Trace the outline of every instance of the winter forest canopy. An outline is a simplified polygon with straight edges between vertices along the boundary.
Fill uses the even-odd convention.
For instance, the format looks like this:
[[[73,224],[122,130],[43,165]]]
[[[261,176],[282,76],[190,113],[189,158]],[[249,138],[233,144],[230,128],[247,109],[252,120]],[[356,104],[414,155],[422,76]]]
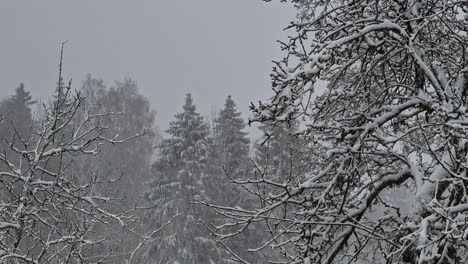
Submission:
[[[180,101],[180,109],[163,133],[159,129],[157,109],[140,91],[135,80],[127,79],[110,84],[89,74],[82,84],[69,81],[63,57],[68,45],[61,45],[57,85],[51,85],[54,95],[46,101],[37,100],[23,83],[3,95],[0,107],[0,263],[171,263],[175,264],[222,263],[395,263],[468,263],[468,96],[468,0],[290,0],[298,15],[285,29],[289,37],[279,40],[284,57],[273,60],[270,97],[252,99],[251,109],[240,109],[234,97],[227,93],[220,109],[207,118],[197,108],[197,98],[208,94],[186,94]],[[248,135],[248,125],[257,125],[260,136]],[[241,116],[249,111],[247,121]]]

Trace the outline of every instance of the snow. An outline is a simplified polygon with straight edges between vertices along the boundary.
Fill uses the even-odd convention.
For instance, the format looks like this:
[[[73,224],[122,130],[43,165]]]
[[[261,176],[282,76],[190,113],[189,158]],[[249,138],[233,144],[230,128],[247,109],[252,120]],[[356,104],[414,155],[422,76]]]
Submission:
[[[11,223],[5,222],[0,222],[0,230],[10,228],[16,229],[20,229],[22,227],[18,224]]]

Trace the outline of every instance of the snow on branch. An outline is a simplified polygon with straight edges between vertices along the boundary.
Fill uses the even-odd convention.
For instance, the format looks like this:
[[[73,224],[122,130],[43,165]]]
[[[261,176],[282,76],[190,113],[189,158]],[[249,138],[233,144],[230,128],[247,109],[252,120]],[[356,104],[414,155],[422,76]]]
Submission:
[[[109,133],[113,118],[121,114],[112,112],[102,112],[96,107],[86,108],[86,99],[79,92],[73,93],[70,86],[64,87],[60,86],[60,90],[51,106],[44,106],[44,118],[38,122],[30,136],[26,137],[15,130],[13,140],[2,142],[0,157],[0,263],[68,263],[78,261],[82,263],[89,263],[110,260],[120,254],[128,257],[128,263],[134,262],[136,252],[110,252],[102,254],[108,239],[105,229],[117,226],[138,235],[136,228],[137,218],[131,211],[121,209],[121,198],[103,192],[101,187],[113,181],[101,179],[96,175],[79,174],[76,165],[80,158],[89,155],[96,155],[104,144],[120,144],[141,136],[141,134],[123,137]],[[145,236],[141,235],[141,242],[136,250],[158,231]]]
[[[259,205],[248,209],[203,203],[226,217],[226,222],[213,229],[220,239],[236,236],[254,223],[263,222],[271,238],[256,249],[263,249],[270,245],[281,257],[282,263],[350,263],[354,261],[372,261],[377,259],[393,263],[465,263],[468,250],[466,243],[468,211],[467,177],[468,157],[467,65],[468,57],[468,2],[457,0],[439,1],[435,0],[387,1],[366,0],[352,1],[292,0],[298,8],[298,19],[289,25],[289,40],[281,42],[285,57],[275,62],[271,76],[273,94],[270,99],[251,106],[254,116],[250,121],[265,124],[289,123],[299,120],[303,129],[296,133],[308,150],[302,158],[294,161],[292,167],[307,164],[308,171],[294,175],[280,175],[273,179],[259,170],[252,179],[234,180],[260,199]]]

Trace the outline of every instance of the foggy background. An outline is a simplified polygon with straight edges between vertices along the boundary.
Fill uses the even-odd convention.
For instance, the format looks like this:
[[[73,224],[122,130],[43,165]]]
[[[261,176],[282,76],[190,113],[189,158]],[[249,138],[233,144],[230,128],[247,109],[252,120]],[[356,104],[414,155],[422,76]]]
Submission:
[[[60,43],[68,40],[64,54],[64,75],[66,80],[73,78],[73,88],[78,89],[88,72],[95,78],[102,78],[108,87],[116,81],[129,77],[136,81],[142,94],[148,98],[157,112],[156,124],[164,131],[176,112],[180,111],[185,93],[192,92],[196,104],[201,114],[208,117],[215,108],[219,110],[228,94],[232,95],[244,117],[250,117],[248,106],[252,100],[264,100],[271,95],[269,74],[272,66],[271,59],[280,58],[281,53],[277,39],[284,39],[286,35],[282,30],[294,16],[294,8],[287,4],[276,2],[265,3],[259,0],[145,0],[137,1],[107,0],[93,1],[89,0],[75,1],[48,0],[44,1],[2,1],[0,5],[0,30],[1,34],[0,55],[0,97],[4,98],[11,95],[18,83],[23,82],[34,98],[44,100],[52,95],[57,81]]]

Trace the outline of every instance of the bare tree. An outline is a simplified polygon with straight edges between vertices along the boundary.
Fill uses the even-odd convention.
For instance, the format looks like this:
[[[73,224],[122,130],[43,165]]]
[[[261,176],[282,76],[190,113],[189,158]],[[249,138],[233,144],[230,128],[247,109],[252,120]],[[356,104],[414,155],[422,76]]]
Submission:
[[[113,179],[103,179],[94,174],[84,175],[78,173],[76,160],[84,156],[96,155],[103,144],[118,144],[132,139],[140,135],[122,138],[117,135],[110,135],[106,132],[112,123],[112,118],[121,114],[112,112],[102,112],[98,107],[86,104],[85,98],[78,92],[72,92],[70,85],[63,86],[60,79],[57,94],[53,103],[49,106],[44,106],[44,119],[37,122],[31,135],[26,137],[16,131],[10,140],[5,139],[1,144],[0,163],[0,263],[102,263],[108,261],[129,263],[137,259],[137,251],[148,241],[154,238],[158,230],[153,230],[145,234],[137,234],[141,239],[132,252],[105,252],[101,250],[108,241],[106,229],[117,226],[131,232],[135,230],[135,213],[121,210],[121,199],[111,194],[105,195],[99,192],[101,187],[117,180],[119,175]],[[85,113],[77,119],[77,113],[83,109]]]
[[[144,135],[121,144],[108,144],[101,147],[99,155],[83,156],[75,160],[82,174],[96,174],[102,179],[108,179],[118,175],[122,175],[119,181],[100,186],[99,192],[103,194],[111,194],[120,196],[124,199],[120,206],[126,210],[136,207],[149,209],[147,210],[138,210],[134,212],[140,219],[139,227],[135,230],[130,231],[122,230],[117,223],[114,228],[107,228],[107,234],[113,241],[105,246],[119,252],[130,251],[141,239],[139,235],[134,235],[134,231],[143,232],[154,228],[155,219],[150,217],[142,217],[150,211],[150,207],[154,207],[143,195],[147,187],[147,182],[153,179],[151,172],[151,163],[155,142],[155,137],[157,132],[153,132],[155,117],[155,112],[151,110],[149,102],[139,91],[135,81],[128,79],[123,82],[117,82],[115,87],[108,88],[102,80],[93,78],[88,75],[80,90],[86,96],[88,104],[99,105],[100,111],[122,113],[117,117],[110,117],[112,124],[106,132],[107,135],[118,134],[122,137],[128,137],[146,131]],[[80,119],[86,110],[83,106],[78,113]]]
[[[254,251],[270,245],[284,257],[278,263],[350,263],[358,260],[362,263],[467,263],[468,215],[467,137],[468,131],[467,99],[468,81],[468,2],[461,0],[410,0],[406,1],[374,0],[292,0],[299,10],[298,19],[288,27],[292,32],[287,42],[282,42],[285,58],[276,62],[272,75],[274,96],[266,102],[253,106],[254,117],[251,122],[290,122],[294,120],[304,120],[303,129],[296,134],[307,140],[310,150],[306,158],[312,169],[297,180],[291,182],[286,175],[280,181],[265,177],[238,182],[255,192],[256,185],[267,185],[274,189],[268,194],[256,193],[262,200],[262,206],[251,210],[215,205],[208,205],[231,220],[213,231],[221,238],[235,236],[253,222],[264,222],[271,239]],[[326,82],[325,92],[318,95],[315,91],[321,80]],[[404,194],[404,201],[399,201],[395,194]]]

